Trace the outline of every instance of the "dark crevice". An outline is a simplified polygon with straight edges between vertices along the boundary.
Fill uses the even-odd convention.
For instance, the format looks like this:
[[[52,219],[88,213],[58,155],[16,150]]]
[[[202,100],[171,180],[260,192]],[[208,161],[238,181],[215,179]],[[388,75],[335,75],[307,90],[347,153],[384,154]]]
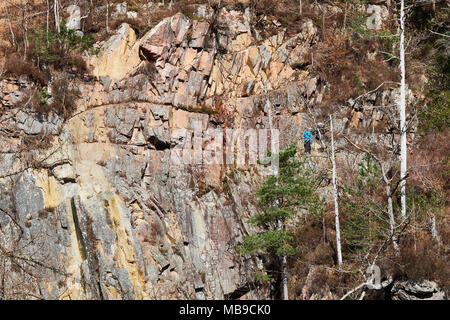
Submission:
[[[141,180],[143,180],[145,176],[146,171],[148,166],[148,162],[146,160],[145,165],[141,172]]]
[[[97,284],[99,295],[100,293],[100,298],[101,300],[105,300],[105,298],[103,294],[103,292],[101,286],[100,279],[98,282],[97,280]]]
[[[160,140],[155,137],[151,137],[149,140],[150,143],[154,146],[156,150],[160,151],[164,151],[165,150],[170,149],[170,143],[167,143]]]
[[[291,65],[291,68],[295,70],[305,70],[307,66],[311,64],[310,62],[304,62],[302,63],[295,63]]]
[[[240,298],[249,292],[257,287],[257,282],[253,281],[255,282],[249,282],[239,287],[232,292],[224,295],[224,299],[227,300],[235,300]]]
[[[65,178],[61,179],[61,180],[63,184],[70,183],[76,183],[76,179],[72,178]]]
[[[80,227],[79,221],[75,204],[74,197],[72,197],[71,200],[71,206],[72,214],[78,245],[79,250],[82,260],[86,260],[86,248],[85,244]]]
[[[170,267],[170,264],[166,264],[168,265],[162,267],[159,274],[160,275]]]

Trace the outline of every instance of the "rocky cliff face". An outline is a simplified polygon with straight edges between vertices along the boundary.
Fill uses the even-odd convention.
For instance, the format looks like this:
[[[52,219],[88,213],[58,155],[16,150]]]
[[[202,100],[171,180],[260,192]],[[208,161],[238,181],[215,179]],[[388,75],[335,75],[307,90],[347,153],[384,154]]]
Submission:
[[[238,292],[238,296],[251,291],[252,276],[247,269],[254,261],[245,261],[233,250],[250,228],[245,222],[255,211],[253,196],[255,183],[259,180],[258,168],[200,164],[196,165],[174,164],[171,160],[171,149],[184,142],[185,137],[177,136],[177,129],[212,128],[254,128],[268,126],[263,96],[252,94],[262,92],[261,77],[272,87],[287,80],[295,73],[288,62],[287,46],[298,47],[296,52],[304,52],[314,38],[315,28],[307,23],[304,32],[292,39],[284,39],[283,32],[260,45],[248,47],[251,41],[250,31],[244,15],[239,17],[242,21],[228,18],[238,12],[225,12],[223,19],[233,23],[226,35],[211,34],[210,23],[191,20],[180,14],[164,20],[137,42],[135,32],[124,23],[112,38],[105,43],[99,56],[90,60],[95,74],[102,81],[94,83],[77,83],[81,94],[75,113],[65,121],[56,116],[40,118],[35,114],[12,106],[18,101],[26,102],[26,91],[31,86],[26,82],[2,81],[2,102],[9,110],[2,116],[1,169],[2,205],[12,216],[1,221],[2,241],[7,249],[20,248],[16,256],[29,258],[42,265],[30,291],[48,298],[76,299],[223,298]],[[277,112],[289,131],[283,139],[292,141],[301,126],[301,116],[289,116],[300,109],[298,96],[307,90],[304,81],[294,81],[287,93],[273,92],[274,101],[281,100]],[[52,140],[49,149],[29,145],[32,137],[40,138],[46,136]],[[21,270],[12,271],[9,284],[12,288],[21,277]],[[227,93],[228,98],[217,111],[220,102],[212,98],[218,93]],[[156,72],[139,74],[138,66],[151,65]],[[216,53],[221,45],[228,52],[220,56]],[[297,72],[295,78],[306,79],[306,72]],[[316,88],[312,83],[308,88],[310,96]],[[251,292],[250,297],[262,297],[258,292]],[[198,109],[215,111],[203,113]]]
[[[325,84],[303,68],[310,48],[317,40],[317,30],[311,21],[304,23],[301,32],[291,38],[283,31],[265,40],[257,39],[250,28],[249,13],[223,8],[213,25],[205,20],[192,20],[181,14],[165,19],[139,39],[126,23],[103,45],[100,55],[88,59],[97,81],[77,82],[80,97],[76,102],[77,107],[71,118],[63,119],[56,115],[41,117],[25,107],[32,85],[25,80],[6,79],[0,83],[4,111],[1,115],[0,164],[0,218],[0,241],[9,254],[25,265],[22,270],[3,262],[3,270],[8,270],[7,287],[14,288],[24,281],[28,286],[23,294],[53,299],[216,299],[234,297],[263,298],[265,293],[254,289],[251,268],[260,268],[260,262],[240,257],[233,249],[252,228],[245,221],[256,212],[254,191],[261,179],[261,165],[182,164],[172,161],[174,149],[185,146],[190,137],[180,135],[180,129],[196,129],[268,129],[268,115],[263,88],[266,83],[274,110],[274,124],[280,131],[281,148],[299,139],[307,124],[305,119],[314,111],[307,108],[321,101]],[[385,115],[362,106],[395,101],[396,91],[370,95],[342,109],[346,112],[352,110],[349,117],[336,119],[335,129],[341,133],[349,127],[372,126],[385,119]],[[203,138],[203,149],[213,142]],[[354,135],[355,140],[375,138]],[[313,153],[322,155],[316,144]],[[339,157],[353,157],[343,153]],[[23,271],[32,269],[32,275]]]

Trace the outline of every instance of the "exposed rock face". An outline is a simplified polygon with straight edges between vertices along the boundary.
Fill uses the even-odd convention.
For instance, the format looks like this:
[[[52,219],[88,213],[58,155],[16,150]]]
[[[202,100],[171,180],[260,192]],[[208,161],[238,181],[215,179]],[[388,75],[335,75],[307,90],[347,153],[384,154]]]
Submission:
[[[47,277],[39,283],[40,291],[45,298],[92,299],[222,298],[251,279],[242,270],[246,263],[236,256],[233,248],[248,228],[243,221],[256,211],[251,201],[252,181],[249,174],[236,173],[236,181],[227,178],[220,167],[213,169],[207,166],[173,165],[170,160],[171,131],[180,126],[187,126],[196,119],[208,124],[208,116],[187,112],[149,103],[119,103],[86,110],[68,121],[54,146],[44,154],[39,150],[32,155],[39,164],[26,169],[25,156],[21,156],[10,140],[3,149],[1,158],[2,190],[8,195],[2,197],[2,208],[11,209],[25,235],[19,236],[3,230],[2,241],[13,243],[15,238],[21,245],[35,237],[43,240],[28,247],[25,255],[40,251],[36,260],[48,255],[53,259],[45,259],[45,263],[65,272],[67,276],[56,274]],[[229,193],[220,192],[224,181],[228,182]],[[2,227],[11,222],[5,216]]]
[[[438,284],[433,281],[424,280],[420,281],[399,281],[395,282],[391,290],[392,299],[397,300],[445,300],[446,296],[445,292],[439,288]]]
[[[369,13],[369,18],[367,21],[366,25],[368,29],[379,30],[382,28],[382,23],[388,18],[389,12],[386,6],[374,5],[369,4],[366,11],[368,15]]]
[[[237,163],[231,166],[220,164],[185,164],[172,161],[173,149],[186,144],[186,136],[180,135],[180,129],[187,130],[268,128],[264,97],[253,93],[262,93],[261,78],[272,88],[295,73],[287,61],[298,59],[289,53],[290,49],[310,44],[303,34],[285,43],[284,35],[275,36],[262,45],[247,47],[251,41],[245,14],[228,35],[227,54],[217,57],[216,39],[211,37],[209,24],[178,14],[161,22],[139,41],[129,25],[123,24],[114,36],[104,44],[102,52],[90,60],[100,81],[94,84],[79,83],[80,96],[76,113],[64,123],[58,116],[38,117],[29,109],[14,107],[27,100],[17,81],[2,82],[2,101],[16,116],[2,118],[4,127],[18,133],[17,138],[2,139],[0,159],[0,184],[8,196],[2,197],[2,207],[15,213],[20,230],[26,230],[23,235],[2,229],[4,240],[19,246],[33,238],[39,238],[43,241],[27,247],[27,255],[43,247],[41,259],[61,272],[39,271],[44,276],[31,290],[39,292],[46,298],[87,299],[225,298],[238,291],[244,294],[251,290],[253,279],[249,266],[257,263],[236,255],[235,246],[252,229],[245,221],[256,212],[253,196],[256,184],[260,181],[259,168]],[[278,115],[273,121],[283,126],[282,145],[292,141],[299,132],[303,119],[301,114],[290,116],[291,111],[300,112],[299,97],[307,88],[301,82],[294,82],[289,89],[270,92]],[[52,147],[45,151],[28,149],[22,136],[55,134]],[[154,64],[157,73],[155,80],[144,74],[128,77],[140,63]],[[207,114],[178,109],[193,107],[204,104],[214,112]],[[234,97],[222,102],[221,108],[213,97],[218,90]],[[263,297],[256,290],[245,295],[249,298]],[[308,88],[310,96],[315,96],[316,86]],[[212,142],[205,135],[204,148]],[[2,227],[12,224],[6,217]]]
[[[320,101],[324,88],[321,80],[304,70],[310,46],[316,41],[317,30],[311,22],[304,23],[302,32],[288,39],[283,31],[258,44],[250,32],[247,13],[223,10],[218,15],[223,25],[214,33],[207,22],[192,20],[181,14],[163,20],[140,40],[126,23],[104,44],[102,53],[90,60],[99,83],[77,83],[81,94],[74,115],[65,121],[56,115],[39,116],[28,107],[26,91],[32,85],[12,79],[0,82],[0,98],[5,112],[1,112],[0,170],[0,244],[21,257],[31,257],[40,263],[35,267],[40,277],[30,280],[29,292],[50,299],[219,299],[235,295],[238,291],[250,298],[263,298],[263,293],[252,289],[253,278],[249,267],[261,267],[257,261],[247,260],[235,253],[235,246],[253,229],[245,221],[257,212],[253,193],[261,178],[261,166],[235,163],[231,165],[200,163],[186,164],[173,161],[173,151],[184,146],[192,137],[179,130],[236,129],[268,129],[268,113],[263,92],[263,80],[270,91],[269,97],[274,109],[274,126],[280,129],[280,148],[300,139],[306,124],[305,98],[311,106]],[[383,119],[384,114],[365,113],[363,106],[371,103],[371,96],[353,104],[362,113],[352,116],[351,124],[367,126]],[[31,137],[40,139],[46,135],[53,137],[50,148],[34,148]],[[23,275],[11,267],[6,285],[13,288]],[[138,65],[152,65],[156,71],[153,75],[138,73]],[[336,119],[336,132],[346,131],[348,119]],[[213,142],[205,135],[202,144],[190,147],[205,149]],[[338,154],[356,163],[356,155]],[[319,153],[319,144],[313,144],[313,153]],[[211,112],[198,112],[199,105]],[[355,135],[354,141],[365,138]],[[336,140],[337,148],[344,142]]]
[[[141,61],[138,54],[139,44],[135,42],[137,40],[135,31],[127,24],[123,23],[119,28],[116,34],[109,39],[103,46],[98,56],[94,56],[89,60],[89,64],[93,67],[93,74],[98,77],[108,77],[113,79],[120,80],[124,78],[131,73],[137,68]]]
[[[79,6],[75,5],[69,5],[66,10],[69,15],[69,17],[67,21],[66,26],[69,30],[81,30],[81,11]]]

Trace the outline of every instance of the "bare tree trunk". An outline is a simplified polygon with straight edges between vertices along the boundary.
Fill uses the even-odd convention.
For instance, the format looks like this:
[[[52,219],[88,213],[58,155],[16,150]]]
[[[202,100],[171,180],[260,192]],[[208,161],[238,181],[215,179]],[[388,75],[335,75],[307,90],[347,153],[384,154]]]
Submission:
[[[435,216],[433,212],[430,217],[431,230],[432,236],[435,240],[438,240],[438,234],[436,226]]]
[[[336,241],[337,252],[338,264],[340,267],[342,264],[342,259],[341,244],[340,231],[339,216],[338,201],[338,197],[336,179],[336,171],[335,158],[334,145],[333,124],[332,117],[330,114],[330,122],[331,144],[331,150],[332,168],[332,172],[333,188],[334,194],[335,216]]]
[[[405,43],[404,34],[405,29],[404,22],[405,19],[404,14],[404,0],[401,0],[400,19],[400,26],[401,30],[400,39],[400,66],[401,76],[400,99],[399,103],[400,123],[400,152],[401,152],[400,156],[401,160],[400,177],[401,181],[400,185],[401,189],[401,214],[402,218],[406,218],[406,185],[407,163],[406,118],[406,104],[405,63],[405,52],[404,41]]]
[[[109,34],[109,0],[108,0],[106,4],[106,33]]]
[[[49,23],[50,7],[49,0],[46,0],[47,7],[46,18],[46,29],[47,45],[49,41],[48,37],[49,33]]]
[[[299,14],[302,15],[302,0],[299,0]]]
[[[287,272],[287,259],[286,255],[283,255],[282,260],[283,276],[283,299],[285,300],[289,300],[288,295],[288,291]]]
[[[398,251],[398,245],[397,240],[395,234],[395,221],[393,209],[393,204],[392,199],[391,188],[389,182],[385,181],[385,186],[387,201],[387,207],[389,219],[390,234],[392,239],[393,246],[396,251]]]
[[[283,296],[283,300],[289,300],[288,295],[288,288],[287,269],[287,256],[283,254],[281,263],[282,265],[282,278]],[[278,225],[277,229],[280,230],[283,228],[281,221],[282,220],[278,220]]]
[[[26,60],[28,47],[28,1],[25,1],[25,2],[22,13],[23,15],[23,20],[22,18],[23,24],[22,28],[23,26],[24,50],[24,55],[23,59]]]
[[[6,5],[5,8],[9,24],[9,28],[11,33],[12,39],[12,43],[14,47],[16,43],[15,39],[15,37],[12,27],[12,23],[9,15],[8,8]]]
[[[59,5],[58,0],[54,0],[54,8],[55,26],[56,30],[59,34],[60,31],[60,27],[59,12]]]
[[[148,26],[151,26],[151,12],[149,4],[149,2],[146,2],[145,7],[146,7],[147,23]]]

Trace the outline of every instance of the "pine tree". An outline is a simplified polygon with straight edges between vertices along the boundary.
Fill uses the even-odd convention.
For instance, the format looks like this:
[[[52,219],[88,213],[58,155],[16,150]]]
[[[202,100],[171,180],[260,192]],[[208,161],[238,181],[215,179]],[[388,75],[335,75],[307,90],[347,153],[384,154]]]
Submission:
[[[301,209],[306,210],[311,214],[321,215],[323,212],[323,203],[316,191],[317,185],[310,170],[306,166],[305,162],[296,157],[296,144],[291,144],[288,148],[279,153],[279,171],[278,176],[273,175],[268,177],[257,192],[258,203],[261,213],[253,217],[250,222],[259,228],[259,232],[250,235],[244,238],[242,246],[238,250],[240,253],[250,255],[262,255],[268,264],[280,265],[279,260],[283,257],[289,256],[296,253],[295,249],[290,244],[294,238],[288,226]],[[264,274],[263,279],[271,279],[271,274]],[[286,273],[282,270],[279,270],[278,274]]]

